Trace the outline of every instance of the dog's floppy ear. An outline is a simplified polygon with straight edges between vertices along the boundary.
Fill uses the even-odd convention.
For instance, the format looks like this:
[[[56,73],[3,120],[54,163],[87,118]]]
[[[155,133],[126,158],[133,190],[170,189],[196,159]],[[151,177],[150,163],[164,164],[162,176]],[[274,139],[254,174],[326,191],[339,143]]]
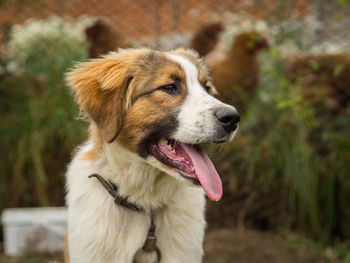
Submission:
[[[66,79],[68,83],[72,88],[76,99],[81,108],[88,113],[90,117],[98,126],[105,141],[111,142],[116,138],[122,127],[124,114],[124,104],[127,87],[131,76],[128,75],[130,65],[136,60],[134,55],[127,52],[122,53],[112,53],[105,57],[100,59],[91,60],[90,62],[81,63],[73,70],[67,74]]]

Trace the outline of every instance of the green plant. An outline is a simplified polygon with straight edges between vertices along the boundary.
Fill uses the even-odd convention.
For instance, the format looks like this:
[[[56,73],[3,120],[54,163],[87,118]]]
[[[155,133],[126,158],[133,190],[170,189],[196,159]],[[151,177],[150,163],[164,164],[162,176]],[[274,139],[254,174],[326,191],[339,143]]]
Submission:
[[[317,189],[318,179],[315,173],[315,152],[309,141],[310,132],[319,126],[318,120],[315,118],[313,110],[303,98],[298,85],[290,83],[281,70],[281,66],[278,58],[269,60],[266,56],[262,74],[260,94],[252,105],[249,115],[249,122],[253,123],[256,128],[250,140],[251,145],[245,156],[248,168],[248,177],[250,181],[258,182],[266,189],[277,183],[283,187],[281,193],[288,202],[289,213],[294,217],[293,221],[303,227],[305,231],[316,233],[320,231],[319,215],[317,201]],[[250,130],[246,131],[242,126],[242,133],[253,132]]]
[[[0,77],[0,110],[2,117],[0,129],[2,150],[0,154],[2,161],[0,165],[1,178],[0,191],[1,198],[0,205],[0,210],[7,206],[59,205],[63,204],[64,179],[63,175],[72,150],[82,139],[81,135],[83,124],[73,119],[77,114],[77,108],[74,103],[71,93],[64,83],[64,74],[73,63],[87,57],[87,44],[82,34],[74,34],[81,26],[66,25],[63,19],[52,18],[48,21],[35,21],[29,22],[21,28],[15,28],[7,47],[8,51],[5,61],[5,71]]]
[[[304,97],[299,82],[293,83],[286,77],[281,64],[281,56],[278,49],[272,47],[270,54],[261,57],[262,71],[258,93],[241,122],[238,137],[232,144],[222,147],[221,151],[217,151],[215,147],[209,148],[223,177],[225,184],[225,192],[227,203],[219,208],[227,215],[231,213],[231,217],[242,218],[251,216],[257,219],[261,214],[273,224],[267,227],[284,226],[330,245],[338,239],[345,240],[350,239],[349,225],[350,217],[349,195],[350,171],[350,147],[349,138],[350,128],[346,121],[347,116],[340,114],[336,115],[328,113],[314,105],[310,104]],[[246,200],[243,204],[239,205],[242,196],[246,196]],[[286,214],[280,221],[276,220],[281,214]],[[261,221],[262,228],[266,223]]]

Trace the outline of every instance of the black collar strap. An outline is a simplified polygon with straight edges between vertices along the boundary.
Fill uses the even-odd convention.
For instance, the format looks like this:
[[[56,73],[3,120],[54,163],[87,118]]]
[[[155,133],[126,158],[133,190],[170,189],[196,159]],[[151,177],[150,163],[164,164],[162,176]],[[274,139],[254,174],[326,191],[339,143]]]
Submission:
[[[115,184],[110,181],[106,181],[103,177],[98,174],[93,174],[87,177],[90,178],[95,177],[104,187],[108,192],[114,199],[114,202],[118,205],[124,206],[126,208],[130,209],[134,211],[144,211],[143,207],[137,204],[128,201],[128,197],[124,197],[120,196],[118,192],[118,188]],[[155,251],[157,254],[157,259],[156,263],[159,263],[161,259],[161,254],[159,249],[156,244],[157,239],[155,235],[156,226],[154,220],[155,222],[155,214],[153,209],[150,209],[150,225],[146,239],[144,245],[142,249],[146,252],[151,252]]]
[[[93,174],[88,177],[90,178],[95,177],[104,187],[114,199],[114,202],[119,205],[123,206],[129,209],[137,211],[141,211],[145,210],[140,206],[134,203],[128,201],[128,197],[123,197],[118,194],[118,188],[115,184],[110,181],[106,181],[103,177],[97,174]]]

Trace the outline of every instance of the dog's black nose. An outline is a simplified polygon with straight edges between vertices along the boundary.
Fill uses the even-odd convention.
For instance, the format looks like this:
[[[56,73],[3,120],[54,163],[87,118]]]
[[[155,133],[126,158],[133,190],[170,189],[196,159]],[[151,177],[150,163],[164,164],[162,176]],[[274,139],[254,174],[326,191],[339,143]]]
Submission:
[[[237,129],[239,121],[240,121],[240,116],[238,112],[234,110],[222,109],[218,109],[214,114],[215,118],[216,117],[220,124],[225,130],[225,131],[229,133],[232,132]]]

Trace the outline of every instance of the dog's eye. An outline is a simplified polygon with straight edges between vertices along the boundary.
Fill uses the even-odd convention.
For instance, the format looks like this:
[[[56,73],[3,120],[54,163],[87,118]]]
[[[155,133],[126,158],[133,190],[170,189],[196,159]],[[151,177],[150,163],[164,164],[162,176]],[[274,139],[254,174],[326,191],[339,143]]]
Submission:
[[[205,84],[204,82],[203,87],[207,93],[209,93],[211,89],[211,88],[208,84],[207,86],[207,81],[205,81]]]
[[[167,84],[165,85],[164,85],[160,87],[159,88],[159,89],[164,91],[170,94],[179,94],[181,90],[179,86],[175,84]]]
[[[207,90],[205,91],[209,93],[211,87],[207,85],[204,85],[204,89]]]

